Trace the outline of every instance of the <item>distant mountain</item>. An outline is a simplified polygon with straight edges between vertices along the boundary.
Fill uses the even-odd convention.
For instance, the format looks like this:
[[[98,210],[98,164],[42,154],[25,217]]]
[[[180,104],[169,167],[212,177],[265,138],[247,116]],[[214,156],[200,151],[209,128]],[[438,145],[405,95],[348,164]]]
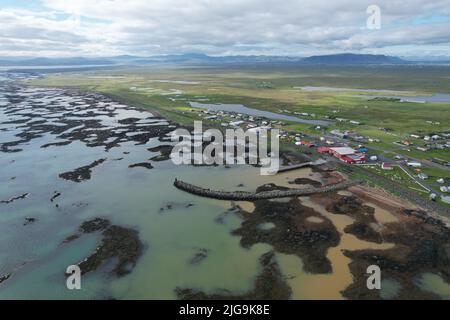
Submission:
[[[317,56],[313,56],[303,59],[301,63],[312,64],[359,64],[357,65],[366,64],[403,64],[408,62],[397,57],[383,55],[361,54],[357,54],[345,53],[343,54],[325,55]]]
[[[0,58],[0,66],[23,66],[27,67],[38,66],[84,66],[125,65],[176,64],[260,64],[264,63],[283,64],[320,64],[343,65],[361,65],[384,64],[398,64],[411,63],[396,57],[381,55],[359,54],[342,54],[315,56],[304,58],[299,57],[254,55],[250,56],[211,56],[200,53],[186,53],[188,54],[170,55],[162,55],[146,57],[142,57],[130,55],[124,55],[102,58],[87,58],[83,57],[63,58],[47,58],[43,57],[33,58]]]
[[[39,57],[37,58],[26,58],[22,59],[18,58],[13,59],[9,58],[0,58],[0,66],[70,66],[93,65],[110,65],[116,63],[108,59],[102,58],[86,58],[82,57],[62,58],[51,58]]]

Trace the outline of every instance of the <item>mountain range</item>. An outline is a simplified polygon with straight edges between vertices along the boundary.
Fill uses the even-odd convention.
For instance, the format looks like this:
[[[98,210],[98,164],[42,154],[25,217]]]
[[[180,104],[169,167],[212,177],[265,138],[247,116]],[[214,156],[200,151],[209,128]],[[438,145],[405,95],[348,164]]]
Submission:
[[[60,58],[48,58],[44,57],[24,58],[0,57],[0,66],[69,66],[97,66],[120,65],[141,65],[164,64],[246,64],[257,63],[292,64],[300,64],[348,65],[381,65],[418,63],[404,60],[397,57],[384,55],[358,54],[347,53],[330,55],[321,55],[306,57],[268,56],[261,55],[245,56],[241,55],[231,56],[211,56],[199,53],[187,53],[189,54],[171,55],[162,55],[146,57],[142,57],[130,55],[125,55],[110,57],[94,58],[82,57]]]

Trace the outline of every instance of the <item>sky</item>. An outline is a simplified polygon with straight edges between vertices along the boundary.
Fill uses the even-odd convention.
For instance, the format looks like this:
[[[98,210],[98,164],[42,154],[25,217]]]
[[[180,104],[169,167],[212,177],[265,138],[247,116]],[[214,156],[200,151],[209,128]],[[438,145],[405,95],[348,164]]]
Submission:
[[[150,56],[164,54],[203,53],[211,55],[264,55],[305,56],[346,52],[383,54],[408,57],[450,58],[450,0],[233,0],[4,0],[0,0],[0,56],[24,56],[57,57],[82,56],[90,57],[124,55]],[[367,7],[376,5],[380,10],[379,28],[368,27],[367,20],[373,21],[372,12],[367,13]]]

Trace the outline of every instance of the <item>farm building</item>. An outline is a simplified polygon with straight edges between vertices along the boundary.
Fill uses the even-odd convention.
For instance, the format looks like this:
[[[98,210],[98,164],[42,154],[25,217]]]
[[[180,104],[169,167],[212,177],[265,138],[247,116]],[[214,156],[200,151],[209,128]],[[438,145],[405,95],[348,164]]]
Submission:
[[[392,164],[384,162],[383,162],[381,166],[382,169],[385,170],[393,170],[393,168],[394,168]]]
[[[406,162],[407,166],[411,167],[418,168],[422,167],[422,164],[418,162],[407,162],[407,164]]]
[[[345,147],[336,147],[334,148],[329,148],[329,153],[344,162],[351,164],[361,163],[365,163],[366,159],[364,154],[359,153],[355,150],[353,148]]]

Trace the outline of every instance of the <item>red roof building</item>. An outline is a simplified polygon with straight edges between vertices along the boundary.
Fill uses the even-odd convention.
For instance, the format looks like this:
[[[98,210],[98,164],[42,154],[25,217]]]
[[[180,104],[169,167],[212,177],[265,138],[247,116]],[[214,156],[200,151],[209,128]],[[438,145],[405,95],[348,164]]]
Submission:
[[[330,148],[329,147],[325,147],[321,146],[323,147],[318,147],[317,150],[319,153],[326,154],[330,152]]]
[[[357,151],[351,148],[347,147],[339,147],[335,148],[330,148],[330,154],[331,154],[342,161],[351,164],[356,164],[365,163],[366,159],[365,154],[357,152]]]

